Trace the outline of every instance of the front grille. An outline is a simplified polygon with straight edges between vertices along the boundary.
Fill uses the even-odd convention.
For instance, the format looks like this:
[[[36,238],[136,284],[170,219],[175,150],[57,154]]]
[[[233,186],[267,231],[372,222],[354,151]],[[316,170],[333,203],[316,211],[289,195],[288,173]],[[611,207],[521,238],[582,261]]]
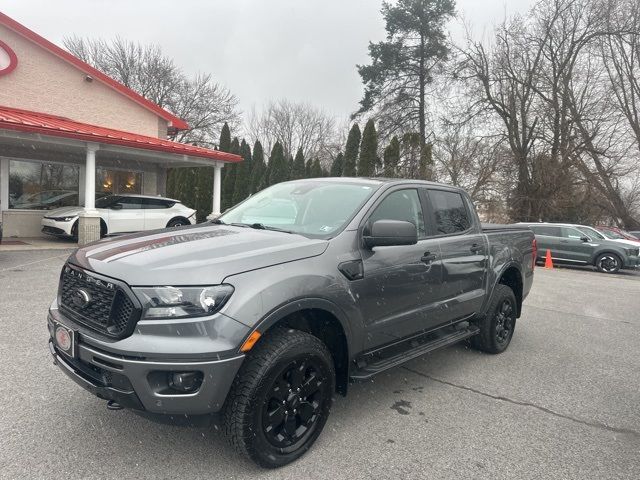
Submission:
[[[124,286],[113,280],[104,278],[69,265],[65,265],[62,272],[59,293],[59,300],[61,309],[72,318],[92,329],[111,337],[121,338],[130,332],[138,317],[139,313]]]

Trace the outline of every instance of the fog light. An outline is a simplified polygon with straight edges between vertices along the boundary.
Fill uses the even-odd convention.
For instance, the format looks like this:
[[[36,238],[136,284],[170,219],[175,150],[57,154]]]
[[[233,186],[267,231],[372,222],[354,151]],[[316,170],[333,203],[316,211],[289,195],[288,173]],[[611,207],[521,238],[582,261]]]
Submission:
[[[173,389],[182,392],[191,393],[196,391],[201,387],[203,376],[201,372],[169,372],[169,386]]]

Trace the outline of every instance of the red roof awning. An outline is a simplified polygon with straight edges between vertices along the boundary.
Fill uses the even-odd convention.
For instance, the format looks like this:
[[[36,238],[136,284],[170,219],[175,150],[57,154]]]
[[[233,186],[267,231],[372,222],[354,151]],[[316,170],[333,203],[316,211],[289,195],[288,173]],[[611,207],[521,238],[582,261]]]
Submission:
[[[239,162],[243,158],[237,155],[205,148],[137,134],[78,122],[66,118],[43,113],[27,111],[0,106],[0,129],[54,136],[103,144],[115,145],[145,150],[151,150],[168,153],[204,158],[226,162]]]

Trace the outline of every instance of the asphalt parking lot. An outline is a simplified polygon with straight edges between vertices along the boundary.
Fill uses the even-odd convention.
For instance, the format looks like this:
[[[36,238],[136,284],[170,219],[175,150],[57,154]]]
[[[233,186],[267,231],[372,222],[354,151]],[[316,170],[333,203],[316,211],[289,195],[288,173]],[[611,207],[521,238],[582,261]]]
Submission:
[[[73,384],[51,361],[47,346],[46,309],[55,294],[59,272],[68,252],[58,251],[0,253],[0,378],[2,382],[0,416],[0,478],[52,478],[69,479],[108,478],[256,478],[301,479],[310,478],[557,479],[640,479],[640,273],[627,273],[610,276],[574,269],[536,270],[536,278],[509,350],[500,356],[485,355],[459,345],[428,355],[366,383],[353,385],[347,398],[338,397],[325,431],[312,450],[298,462],[276,471],[263,471],[233,453],[213,429],[196,429],[155,424],[127,411],[109,412],[103,402]]]

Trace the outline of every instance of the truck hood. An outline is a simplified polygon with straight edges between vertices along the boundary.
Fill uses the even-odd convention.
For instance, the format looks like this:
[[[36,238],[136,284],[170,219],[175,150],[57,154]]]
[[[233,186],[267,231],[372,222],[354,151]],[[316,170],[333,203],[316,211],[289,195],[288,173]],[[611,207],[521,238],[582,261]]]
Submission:
[[[195,285],[218,284],[231,275],[319,255],[326,250],[329,241],[312,239],[296,234],[223,225],[198,225],[191,227],[161,230],[139,234],[128,235],[94,243],[78,249],[70,258],[70,262],[87,269],[125,282],[132,286],[177,285]]]

